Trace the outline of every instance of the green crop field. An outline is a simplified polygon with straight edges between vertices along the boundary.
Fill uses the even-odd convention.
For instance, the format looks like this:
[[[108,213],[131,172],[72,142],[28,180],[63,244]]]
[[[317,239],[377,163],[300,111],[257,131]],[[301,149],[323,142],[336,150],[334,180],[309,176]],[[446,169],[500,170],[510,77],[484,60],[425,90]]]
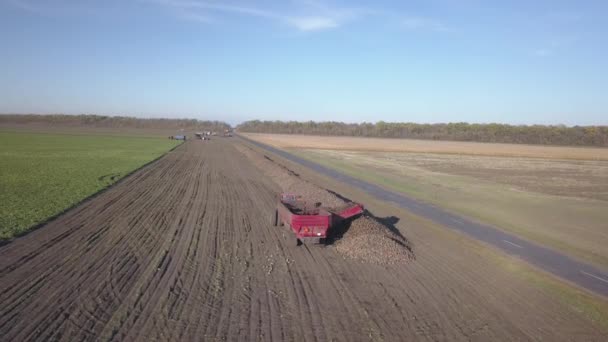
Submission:
[[[4,240],[20,234],[112,184],[139,167],[160,156],[178,144],[176,141],[160,138],[46,134],[0,132],[0,240]]]

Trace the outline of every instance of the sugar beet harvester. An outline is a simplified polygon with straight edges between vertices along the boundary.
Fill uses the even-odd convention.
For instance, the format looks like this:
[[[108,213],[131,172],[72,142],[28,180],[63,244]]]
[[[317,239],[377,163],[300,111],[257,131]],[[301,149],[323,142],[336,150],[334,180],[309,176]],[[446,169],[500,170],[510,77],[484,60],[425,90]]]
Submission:
[[[279,196],[277,207],[274,214],[272,222],[274,226],[279,226],[287,225],[295,233],[298,247],[304,241],[322,242],[327,238],[330,228],[340,224],[345,220],[354,217],[363,213],[364,209],[362,204],[351,202],[347,203],[342,207],[338,209],[331,209],[322,207],[317,203],[312,205],[300,199],[298,195],[284,193]]]

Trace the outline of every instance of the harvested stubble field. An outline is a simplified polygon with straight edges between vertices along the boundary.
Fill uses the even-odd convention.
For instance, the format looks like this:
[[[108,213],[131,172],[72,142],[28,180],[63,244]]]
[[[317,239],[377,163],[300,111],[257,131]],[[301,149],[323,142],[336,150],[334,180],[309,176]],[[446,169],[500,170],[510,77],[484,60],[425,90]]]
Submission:
[[[407,195],[516,234],[522,237],[601,267],[608,267],[608,235],[605,230],[608,219],[608,169],[608,148],[578,148],[520,145],[416,141],[392,139],[343,138],[324,137],[317,141],[300,136],[252,135],[255,139],[284,148],[289,146],[293,152],[321,164],[358,178]],[[353,149],[368,141],[375,141],[375,151]]]
[[[407,139],[370,138],[352,137],[316,136],[280,134],[242,133],[242,135],[269,145],[281,148],[319,149],[328,150],[364,151],[383,152],[405,152],[476,155],[493,156],[519,157],[595,160],[608,160],[608,148],[571,147],[559,146],[484,143],[470,142],[438,141]]]
[[[363,152],[320,150],[299,150],[299,154],[317,162],[345,173],[380,185],[388,189],[401,192],[424,201],[516,234],[530,240],[603,267],[608,266],[608,237],[606,230],[608,200],[608,161],[582,161],[523,158],[377,152]]]
[[[465,239],[445,235],[441,230],[429,228],[424,222],[403,217],[395,228],[412,242],[416,258],[385,265],[341,255],[337,245],[294,247],[293,235],[286,228],[270,226],[277,193],[284,188],[269,171],[255,165],[255,160],[268,160],[255,149],[246,151],[238,140],[216,139],[209,142],[190,141],[123,180],[122,182],[44,226],[0,248],[0,335],[6,340],[266,340],[339,341],[380,340],[462,341],[479,340],[575,340],[600,341],[607,338],[604,311],[606,304],[598,300],[588,305],[591,296],[577,291],[576,300],[568,302],[527,277],[518,276],[529,267],[515,260],[504,261],[492,252]],[[504,264],[521,271],[516,274],[499,269]],[[266,164],[271,169],[286,171],[280,164]],[[539,282],[560,288],[553,280]],[[345,242],[353,231],[348,229],[342,238]]]

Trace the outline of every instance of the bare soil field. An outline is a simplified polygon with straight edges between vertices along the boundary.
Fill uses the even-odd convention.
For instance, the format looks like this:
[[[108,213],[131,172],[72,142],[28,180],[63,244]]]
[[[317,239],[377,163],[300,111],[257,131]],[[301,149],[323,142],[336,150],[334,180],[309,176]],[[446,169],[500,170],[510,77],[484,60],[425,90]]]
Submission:
[[[285,188],[285,181],[277,181],[277,176],[303,178],[299,173],[266,158],[262,154],[231,139],[215,139],[209,142],[191,141],[39,229],[0,248],[0,336],[7,341],[38,340],[116,340],[162,341],[195,340],[356,341],[363,340],[480,341],[499,340],[602,341],[608,337],[604,317],[596,311],[591,315],[576,302],[570,302],[522,274],[531,272],[528,266],[516,260],[501,261],[501,256],[467,239],[427,227],[427,223],[407,216],[378,218],[379,229],[395,228],[411,245],[415,257],[390,264],[348,256],[338,250],[339,244],[352,238],[356,228],[348,228],[334,245],[295,247],[293,235],[287,229],[270,225],[277,193]],[[579,291],[576,298],[594,299],[594,309],[607,307],[604,300]],[[371,211],[381,216],[391,213],[390,209],[369,205]],[[321,191],[322,187],[307,187],[303,191]],[[503,267],[519,270],[505,273]],[[313,178],[304,182],[317,184]]]
[[[435,153],[498,156],[549,158],[587,160],[608,160],[608,148],[573,147],[530,145],[443,141],[416,140],[412,139],[395,139],[348,137],[315,136],[299,135],[275,134],[240,133],[245,136],[275,147],[282,148],[321,149],[363,151]]]

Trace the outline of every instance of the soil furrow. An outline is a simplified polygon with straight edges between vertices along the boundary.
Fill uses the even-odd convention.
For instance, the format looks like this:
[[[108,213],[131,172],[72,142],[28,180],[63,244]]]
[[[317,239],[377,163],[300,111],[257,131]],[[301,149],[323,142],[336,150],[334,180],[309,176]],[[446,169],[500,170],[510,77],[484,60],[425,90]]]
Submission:
[[[378,264],[349,258],[334,245],[296,247],[293,235],[286,227],[275,227],[270,224],[281,182],[288,182],[296,192],[302,176],[236,140],[218,138],[211,141],[191,141],[29,234],[0,247],[0,340],[134,341],[233,340],[263,341],[446,340],[603,340],[605,332],[541,290],[492,269],[494,264],[463,248],[459,243],[423,230],[408,230],[416,248],[416,260]],[[324,198],[337,198],[328,192]]]

